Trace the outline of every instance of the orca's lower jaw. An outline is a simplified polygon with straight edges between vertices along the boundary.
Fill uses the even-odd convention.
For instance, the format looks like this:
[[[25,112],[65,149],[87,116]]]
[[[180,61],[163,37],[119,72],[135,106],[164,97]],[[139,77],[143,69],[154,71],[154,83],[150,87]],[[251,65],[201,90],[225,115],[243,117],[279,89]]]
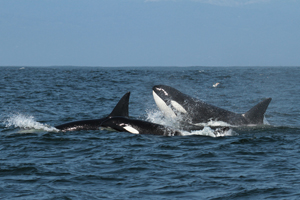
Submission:
[[[159,109],[163,112],[166,117],[176,118],[176,115],[169,105],[167,105],[167,104],[153,89],[153,95],[155,102]]]

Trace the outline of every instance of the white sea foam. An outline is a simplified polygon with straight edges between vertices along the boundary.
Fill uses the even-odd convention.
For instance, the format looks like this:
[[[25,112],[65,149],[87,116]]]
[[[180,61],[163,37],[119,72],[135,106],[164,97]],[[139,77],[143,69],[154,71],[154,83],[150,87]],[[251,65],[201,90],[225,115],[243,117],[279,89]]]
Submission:
[[[217,126],[224,126],[229,127],[233,126],[225,122],[221,121],[216,121],[210,120],[209,122],[205,123],[198,123],[194,125],[203,126],[210,126],[212,127]]]
[[[189,132],[187,131],[183,131],[181,132],[183,136],[197,135],[201,136],[218,137],[231,136],[238,135],[231,129],[230,129],[226,131],[221,131],[219,132],[214,130],[207,126],[206,128],[205,126],[203,130],[197,130]]]
[[[23,132],[29,133],[28,132],[29,129],[30,131],[30,128],[33,133],[35,129],[36,130],[40,130],[50,132],[58,132],[59,130],[46,124],[38,123],[40,122],[35,121],[33,116],[16,113],[18,114],[11,114],[6,118],[3,121],[6,127],[11,127],[24,129],[27,130]],[[22,134],[22,130],[18,132]]]
[[[146,110],[147,116],[146,115],[146,120],[151,122],[154,123],[155,123],[167,126],[174,126],[176,122],[176,120],[175,119],[170,117],[171,118],[165,118],[164,114],[161,111],[157,110]]]
[[[270,124],[266,118],[264,116],[263,123],[265,125],[270,125]]]
[[[226,131],[216,131],[208,126],[219,126],[230,127],[231,125],[221,121],[211,121],[207,123],[195,124],[196,125],[200,126],[204,126],[204,129],[201,130],[185,131],[180,130],[180,123],[173,118],[165,118],[162,112],[158,110],[146,110],[147,116],[146,120],[152,122],[152,123],[156,123],[167,126],[177,129],[181,132],[183,136],[196,135],[203,136],[216,137],[220,137],[237,135],[238,134],[231,129],[230,129]]]

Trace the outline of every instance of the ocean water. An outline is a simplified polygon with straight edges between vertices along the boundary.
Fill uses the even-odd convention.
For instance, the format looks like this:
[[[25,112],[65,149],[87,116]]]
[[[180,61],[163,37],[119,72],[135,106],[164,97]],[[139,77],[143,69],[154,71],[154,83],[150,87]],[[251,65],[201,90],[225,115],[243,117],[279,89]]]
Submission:
[[[0,67],[0,199],[182,199],[300,199],[300,193],[300,78],[300,67],[167,67],[163,68],[139,67],[110,68],[98,67]],[[129,112],[132,117],[172,126],[172,122],[164,118],[156,106],[152,96],[152,87],[158,84],[169,85],[185,93],[222,108],[239,113],[244,113],[265,98],[273,97],[267,110],[265,125],[252,127],[237,127],[230,133],[212,137],[209,130],[188,133],[184,136],[167,137],[152,135],[141,135],[103,130],[76,131],[70,132],[56,132],[53,126],[77,120],[102,118],[109,114],[118,101],[126,92],[131,91]],[[217,87],[212,86],[219,83]]]

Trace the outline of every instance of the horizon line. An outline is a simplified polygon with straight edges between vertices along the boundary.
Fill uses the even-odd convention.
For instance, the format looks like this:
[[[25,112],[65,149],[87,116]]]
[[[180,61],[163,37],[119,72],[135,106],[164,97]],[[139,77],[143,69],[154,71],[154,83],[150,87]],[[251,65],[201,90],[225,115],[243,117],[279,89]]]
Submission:
[[[93,67],[112,68],[127,68],[132,67],[136,68],[141,67],[139,68],[148,67],[154,67],[156,68],[161,67],[165,68],[172,67],[300,67],[300,65],[285,65],[287,66],[281,65],[239,65],[206,65],[187,65],[183,66],[167,65],[161,65],[163,66],[156,65],[150,66],[152,65],[142,65],[140,66],[136,65],[132,66],[128,65],[120,66],[105,66],[97,65],[99,66],[93,65],[0,65],[0,67],[23,67]]]

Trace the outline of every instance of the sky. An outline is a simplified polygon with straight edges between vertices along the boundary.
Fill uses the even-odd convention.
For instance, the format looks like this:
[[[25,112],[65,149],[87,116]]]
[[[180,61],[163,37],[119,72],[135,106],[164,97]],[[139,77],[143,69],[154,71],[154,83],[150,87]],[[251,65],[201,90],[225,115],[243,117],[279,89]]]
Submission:
[[[25,0],[0,0],[0,66],[300,66],[300,0],[295,0]]]

